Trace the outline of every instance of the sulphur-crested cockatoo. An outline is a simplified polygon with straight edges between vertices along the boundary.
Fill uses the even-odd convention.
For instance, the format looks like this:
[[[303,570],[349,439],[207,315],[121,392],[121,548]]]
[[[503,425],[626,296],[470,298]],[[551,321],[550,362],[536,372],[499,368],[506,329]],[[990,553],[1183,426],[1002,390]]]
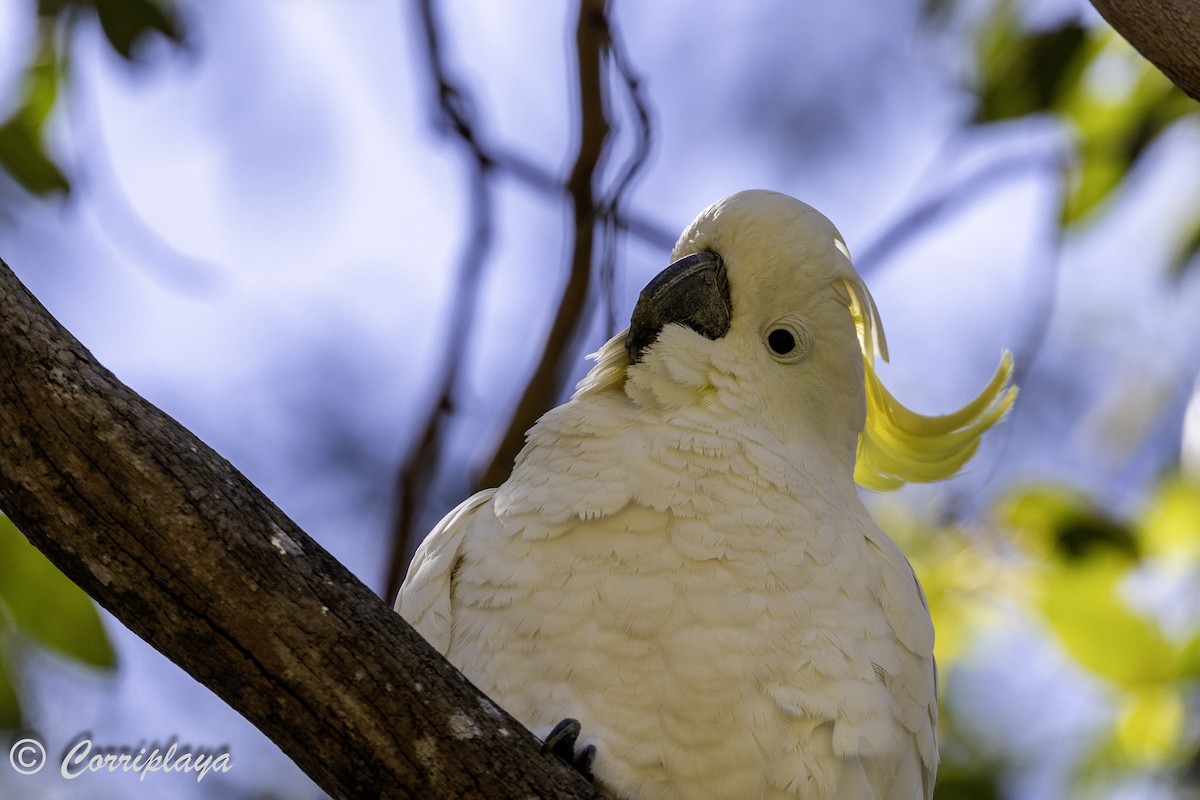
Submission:
[[[811,798],[914,800],[931,797],[938,759],[934,631],[923,593],[904,555],[868,516],[855,487],[890,488],[909,480],[935,480],[955,473],[1013,401],[1008,354],[981,396],[954,414],[929,418],[906,409],[878,382],[873,360],[887,351],[876,308],[835,227],[813,208],[779,193],[748,190],[709,206],[682,234],[668,267],[641,292],[628,329],[605,343],[571,401],[547,413],[532,428],[508,481],[468,499],[440,522],[417,551],[395,608],[477,686],[542,737],[565,718],[581,722],[578,750],[592,756],[595,783],[607,797],[647,800],[789,800]]]

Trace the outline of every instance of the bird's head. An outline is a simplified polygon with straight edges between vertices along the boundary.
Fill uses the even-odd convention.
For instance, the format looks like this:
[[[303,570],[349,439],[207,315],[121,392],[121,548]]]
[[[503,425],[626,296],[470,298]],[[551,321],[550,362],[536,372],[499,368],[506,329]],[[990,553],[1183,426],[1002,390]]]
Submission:
[[[758,427],[784,444],[820,448],[851,470],[859,484],[876,489],[893,488],[911,480],[936,480],[953,474],[973,453],[983,432],[1003,416],[1016,395],[1010,386],[1011,360],[1006,353],[990,385],[971,403],[953,414],[929,418],[906,409],[880,383],[873,368],[876,356],[887,359],[886,343],[874,301],[851,261],[843,239],[827,218],[806,204],[776,192],[754,190],[735,194],[706,208],[680,237],[668,266],[640,294],[628,331],[610,341],[598,354],[600,362],[580,387],[581,392],[618,382],[635,401],[667,408],[719,403],[740,416],[758,420]]]

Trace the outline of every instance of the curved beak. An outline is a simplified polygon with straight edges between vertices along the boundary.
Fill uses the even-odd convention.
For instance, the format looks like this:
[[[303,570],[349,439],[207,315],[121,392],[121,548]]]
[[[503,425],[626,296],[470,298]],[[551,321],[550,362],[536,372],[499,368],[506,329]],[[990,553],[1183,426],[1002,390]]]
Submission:
[[[633,312],[625,344],[632,365],[637,363],[647,347],[654,343],[664,326],[671,323],[684,324],[712,341],[721,338],[728,330],[732,311],[727,273],[720,256],[711,250],[686,256],[674,262],[652,279],[641,292]]]

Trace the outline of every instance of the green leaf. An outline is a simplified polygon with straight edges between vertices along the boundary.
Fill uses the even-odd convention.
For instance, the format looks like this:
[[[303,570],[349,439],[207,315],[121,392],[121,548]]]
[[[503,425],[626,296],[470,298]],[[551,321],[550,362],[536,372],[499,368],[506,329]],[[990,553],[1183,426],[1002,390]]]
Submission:
[[[92,0],[102,28],[112,47],[126,59],[133,60],[135,48],[144,37],[157,33],[176,43],[181,42],[183,37],[179,24],[160,4],[149,0]]]
[[[1041,559],[1071,562],[1098,557],[1115,557],[1127,562],[1139,559],[1140,547],[1134,528],[1103,511],[1082,494],[1064,488],[1047,486],[1026,489],[1006,498],[998,508],[1001,517],[1014,532],[1025,550]]]
[[[30,193],[41,196],[57,193],[67,193],[70,187],[68,179],[45,151],[43,130],[56,102],[60,72],[52,33],[45,33],[35,60],[26,70],[20,105],[9,119],[0,125],[0,167]]]
[[[18,696],[7,669],[6,648],[4,647],[6,635],[0,622],[0,731],[6,731],[17,730],[23,727],[23,718]]]
[[[1200,487],[1194,482],[1178,475],[1165,480],[1157,489],[1150,502],[1142,512],[1138,523],[1140,539],[1145,543],[1147,552],[1154,556],[1177,563],[1200,563]]]
[[[1094,34],[1087,74],[1063,94],[1057,109],[1074,127],[1078,165],[1064,198],[1060,222],[1069,225],[1084,219],[1104,202],[1160,134],[1181,117],[1196,111],[1196,105],[1156,69],[1143,59],[1125,42],[1109,30]]]
[[[1155,623],[1134,612],[1121,596],[1121,584],[1129,572],[1127,563],[1117,558],[1095,558],[1052,569],[1045,577],[1042,588],[1042,611],[1064,648],[1081,666],[1124,687],[1135,687],[1169,680],[1176,667],[1176,649]]]
[[[69,7],[76,5],[76,0],[38,0],[37,5],[37,15],[45,20],[55,19]]]
[[[92,600],[69,580],[35,548],[24,537],[7,518],[0,517],[0,602],[18,628],[33,639],[83,663],[98,667],[109,668],[115,666],[115,655]]]
[[[1010,3],[1000,6],[982,32],[979,48],[981,59],[975,123],[984,123],[1013,118],[1054,109],[1065,90],[1078,80],[1086,61],[1086,30],[1072,21],[1050,31],[1024,32]]]
[[[1200,631],[1189,638],[1180,648],[1172,671],[1180,678],[1184,680],[1193,680],[1200,677]]]
[[[1200,213],[1191,220],[1190,224],[1184,231],[1180,241],[1172,255],[1168,270],[1171,277],[1176,280],[1181,279],[1189,269],[1195,267],[1200,261]]]
[[[65,175],[44,151],[40,137],[18,117],[9,120],[0,126],[0,166],[27,191],[38,196],[69,192],[70,185]]]
[[[39,131],[43,128],[56,102],[61,73],[52,37],[48,36],[43,39],[40,50],[34,62],[27,68],[24,78],[24,90],[22,104],[16,115],[32,130]]]
[[[935,797],[939,800],[999,800],[1002,796],[999,785],[999,770],[970,770],[952,765],[947,768],[938,768]]]
[[[1120,752],[1127,761],[1147,767],[1155,767],[1166,763],[1177,751],[1186,720],[1186,710],[1178,688],[1165,685],[1154,685],[1134,688],[1124,699],[1115,730],[1116,742]]]

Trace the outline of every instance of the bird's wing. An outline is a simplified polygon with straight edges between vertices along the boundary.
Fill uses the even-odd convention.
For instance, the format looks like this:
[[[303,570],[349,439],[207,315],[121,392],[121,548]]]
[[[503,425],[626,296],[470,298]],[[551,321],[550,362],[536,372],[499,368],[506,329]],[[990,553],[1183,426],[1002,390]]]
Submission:
[[[886,670],[882,677],[894,699],[894,721],[903,731],[902,735],[912,748],[900,771],[887,797],[932,799],[938,759],[936,736],[938,714],[936,665],[933,660],[934,637],[927,601],[913,570],[899,548],[881,531],[872,527],[867,534],[868,543],[880,554],[884,567],[880,599],[893,635],[900,646],[899,657],[894,669]]]
[[[495,490],[489,489],[474,494],[446,515],[435,527],[416,551],[394,605],[396,611],[444,656],[450,648],[453,616],[452,601],[452,584],[467,531],[480,508],[489,505]]]
[[[909,566],[897,547],[871,524],[856,528],[864,537],[865,549],[847,547],[828,568],[848,582],[860,581],[849,604],[830,603],[836,599],[826,586],[814,585],[815,592],[800,591],[797,596],[819,625],[812,628],[798,668],[768,690],[768,696],[789,721],[802,757],[782,767],[773,780],[801,796],[815,794],[835,800],[929,800],[937,764],[936,733],[936,691],[933,660],[933,632],[923,595]]]

